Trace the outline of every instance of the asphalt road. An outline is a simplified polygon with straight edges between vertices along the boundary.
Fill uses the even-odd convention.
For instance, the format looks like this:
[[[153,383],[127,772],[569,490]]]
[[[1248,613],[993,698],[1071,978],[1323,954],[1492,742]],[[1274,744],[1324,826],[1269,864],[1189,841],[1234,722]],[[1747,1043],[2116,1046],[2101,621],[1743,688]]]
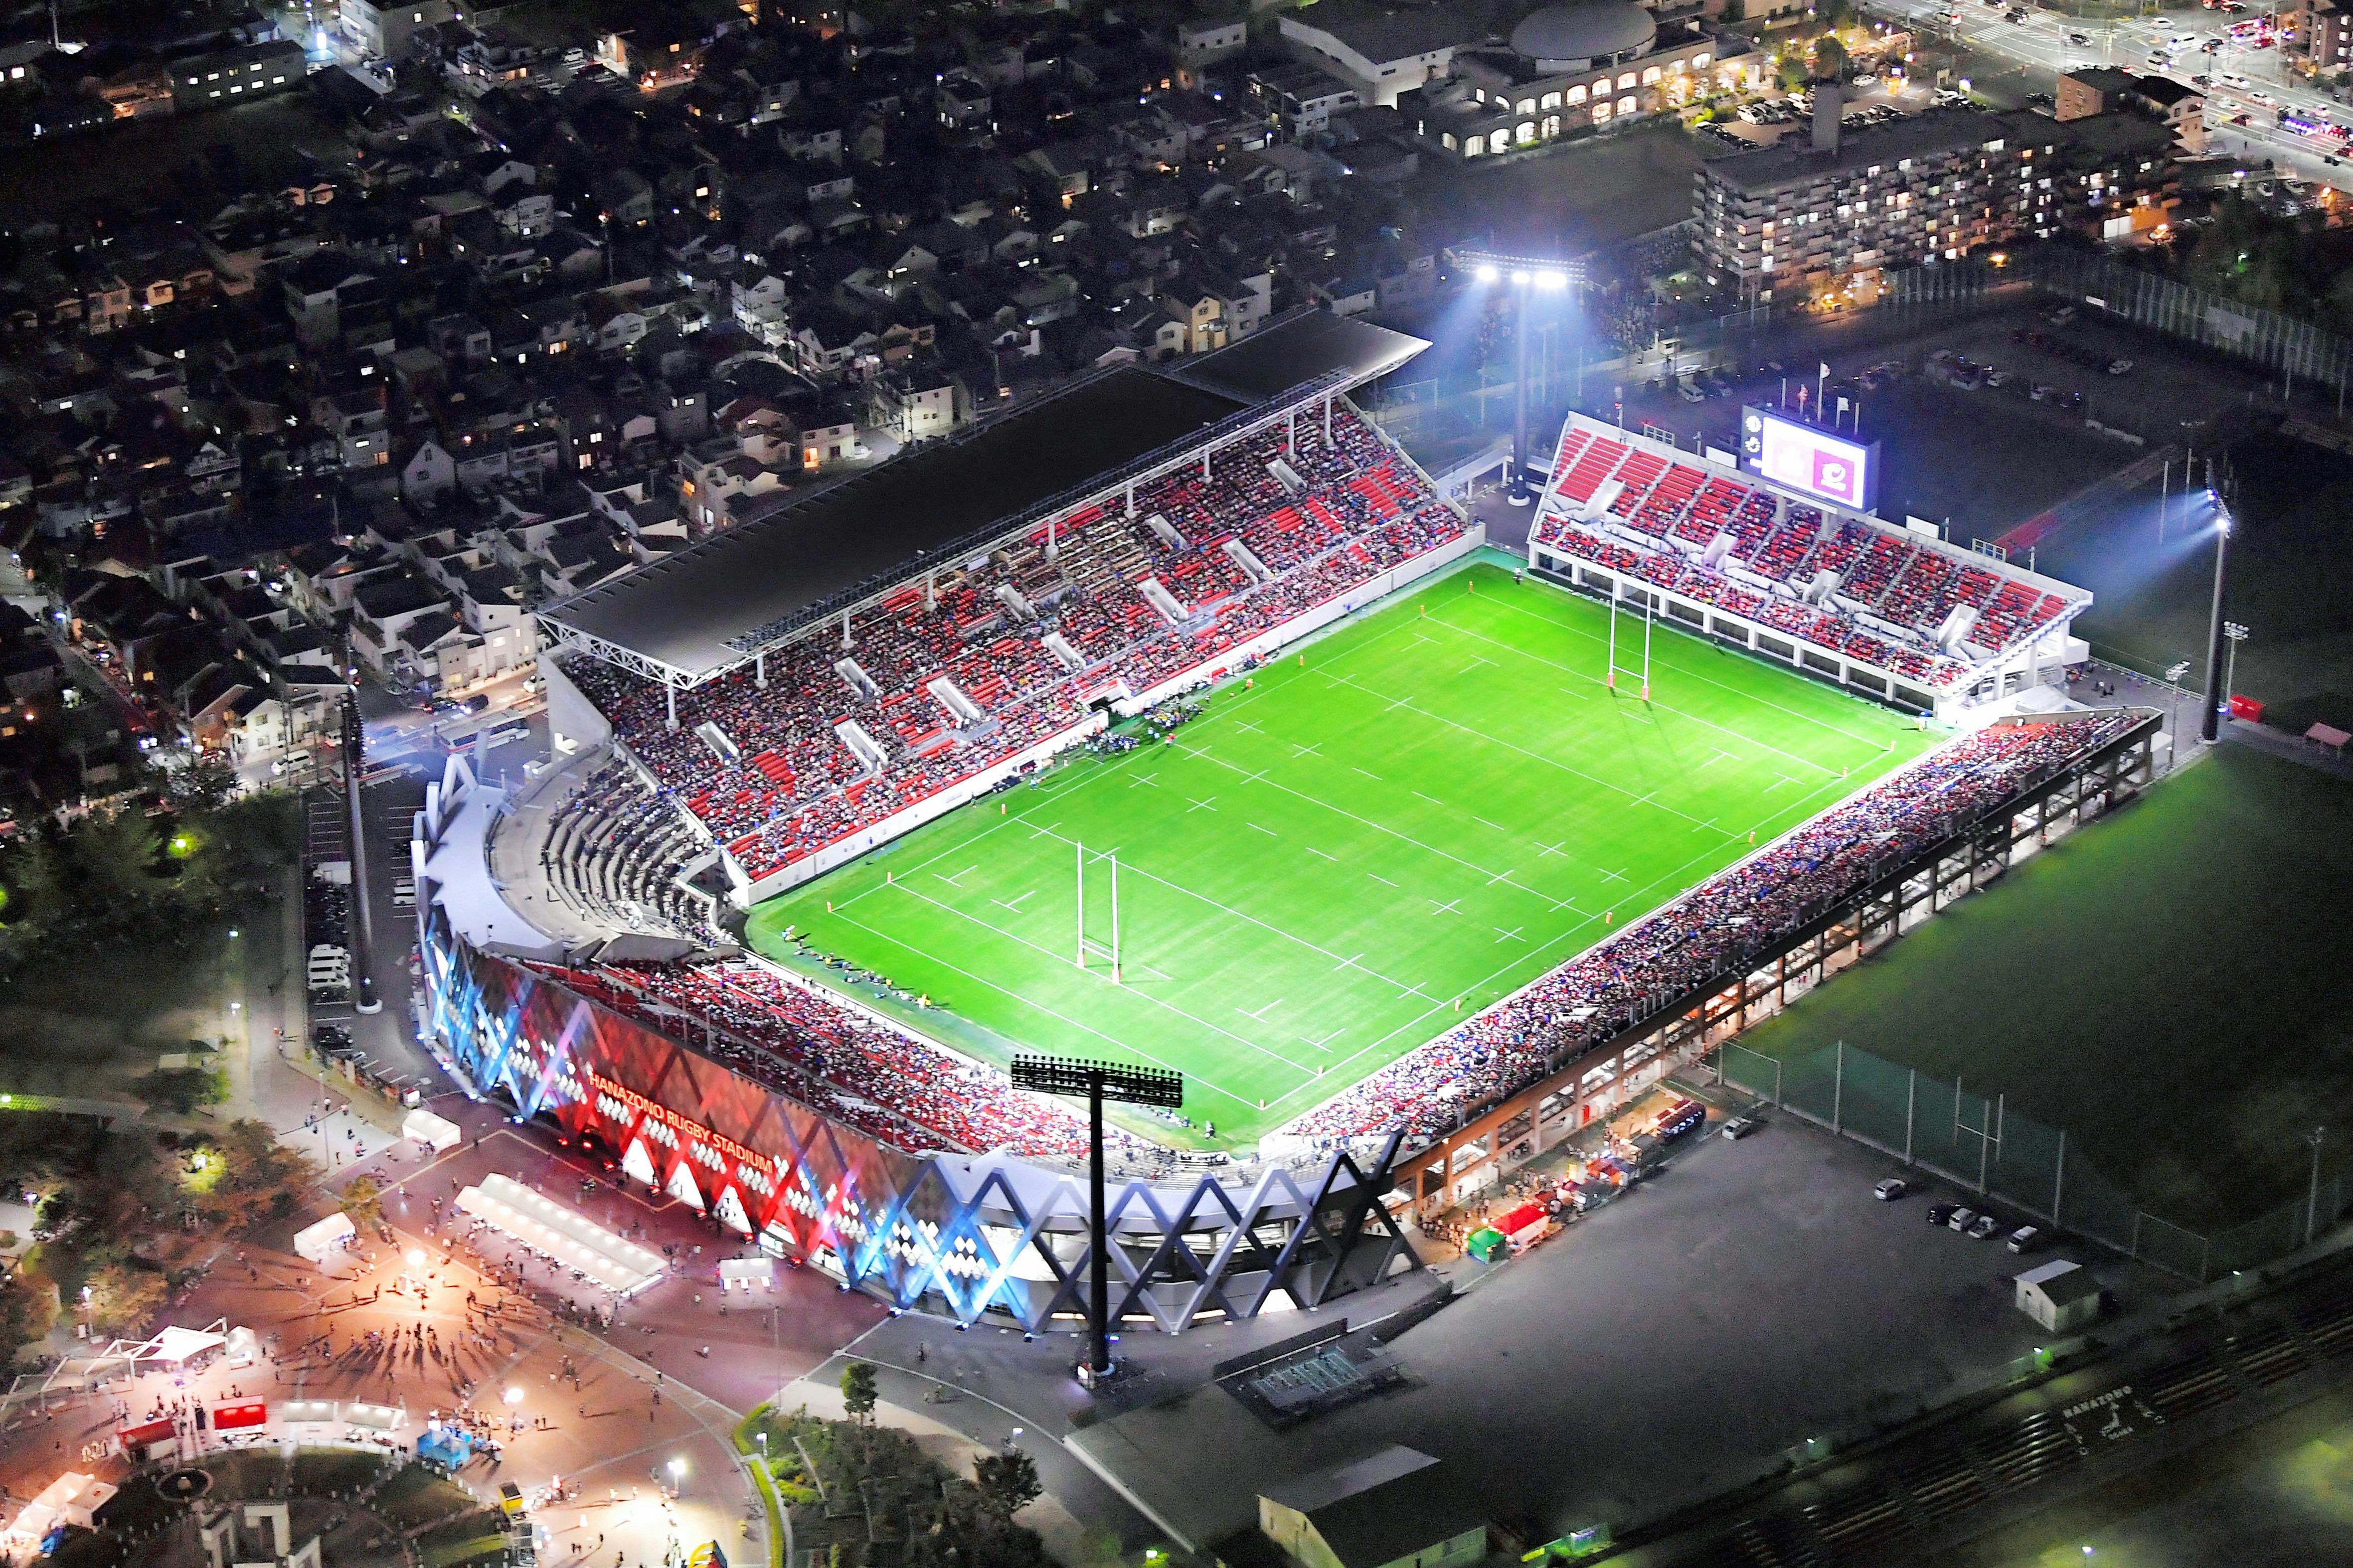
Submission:
[[[2254,163],[2267,158],[2302,178],[2353,192],[2353,162],[2327,163],[2346,137],[2303,135],[2280,129],[2275,115],[2282,107],[2353,127],[2353,110],[2290,74],[2280,47],[2252,48],[2228,38],[2229,26],[2252,20],[2256,9],[2238,16],[2193,8],[2161,11],[2143,18],[2099,23],[2038,9],[2019,23],[2008,22],[2003,5],[1980,0],[1872,0],[1867,11],[2001,63],[2007,68],[1972,78],[1973,86],[2009,98],[2008,71],[2018,73],[2018,95],[2050,90],[2058,73],[2088,66],[2111,65],[2138,73],[2164,75],[2208,93],[2206,118],[2212,150],[2240,154]],[[2241,113],[2250,120],[2244,128],[2227,123]],[[2211,52],[2204,46],[2219,39],[2221,47]],[[2176,47],[2171,40],[2184,37],[2192,41]]]

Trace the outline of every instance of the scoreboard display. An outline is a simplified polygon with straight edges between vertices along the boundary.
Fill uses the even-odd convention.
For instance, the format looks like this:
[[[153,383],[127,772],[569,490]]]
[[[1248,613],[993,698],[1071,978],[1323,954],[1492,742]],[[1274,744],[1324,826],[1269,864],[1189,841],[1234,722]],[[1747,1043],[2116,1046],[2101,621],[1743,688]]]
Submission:
[[[1879,443],[1863,443],[1838,437],[1772,409],[1750,405],[1743,411],[1740,459],[1743,468],[1771,482],[1856,511],[1873,511],[1878,500]]]

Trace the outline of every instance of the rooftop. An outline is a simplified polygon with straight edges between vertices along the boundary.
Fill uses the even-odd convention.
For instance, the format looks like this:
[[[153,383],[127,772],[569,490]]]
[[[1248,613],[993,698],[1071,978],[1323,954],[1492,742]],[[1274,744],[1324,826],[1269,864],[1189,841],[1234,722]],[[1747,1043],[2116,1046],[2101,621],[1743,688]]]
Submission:
[[[1382,5],[1357,0],[1324,0],[1306,13],[1284,17],[1285,26],[1319,30],[1332,36],[1372,62],[1398,60],[1479,41],[1482,35],[1479,26],[1457,7],[1439,4]]]
[[[1132,366],[1120,366],[1023,405],[957,437],[925,446],[816,492],[748,509],[745,521],[668,559],[596,586],[543,613],[554,624],[619,645],[698,680],[743,662],[739,642],[903,567],[981,530],[1240,411],[1244,400]]]
[[[1704,175],[1747,194],[1762,194],[1825,176],[1974,147],[2011,138],[2014,129],[2000,115],[1968,110],[1932,110],[1920,115],[1844,133],[1835,153],[1816,153],[1801,132],[1784,138],[1782,145],[1711,162],[1704,168]]]

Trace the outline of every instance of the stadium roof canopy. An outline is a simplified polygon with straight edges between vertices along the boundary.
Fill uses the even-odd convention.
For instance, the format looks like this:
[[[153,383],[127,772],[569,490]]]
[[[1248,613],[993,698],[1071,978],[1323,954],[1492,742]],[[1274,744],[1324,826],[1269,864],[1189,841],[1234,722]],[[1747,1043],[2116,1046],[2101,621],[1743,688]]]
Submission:
[[[694,682],[744,662],[746,639],[813,609],[1120,465],[1225,420],[1245,405],[1237,397],[1129,366],[1117,366],[979,424],[960,437],[924,446],[822,489],[754,507],[736,525],[668,558],[594,587],[542,613],[554,626],[620,647]]]
[[[1045,516],[1129,469],[1157,462],[1287,391],[1323,396],[1392,370],[1428,346],[1423,341],[1318,311],[1302,311],[1228,349],[1189,362],[1181,376],[1126,364],[1088,374],[1049,395],[818,490],[762,497],[727,531],[539,612],[554,638],[676,687],[691,686],[738,667],[815,621],[893,586],[928,561],[959,561],[1028,516]]]
[[[1187,362],[1178,374],[1187,381],[1226,391],[1253,402],[1271,399],[1308,380],[1345,370],[1352,386],[1390,373],[1430,347],[1426,340],[1316,309],[1306,309],[1283,317],[1233,344]]]

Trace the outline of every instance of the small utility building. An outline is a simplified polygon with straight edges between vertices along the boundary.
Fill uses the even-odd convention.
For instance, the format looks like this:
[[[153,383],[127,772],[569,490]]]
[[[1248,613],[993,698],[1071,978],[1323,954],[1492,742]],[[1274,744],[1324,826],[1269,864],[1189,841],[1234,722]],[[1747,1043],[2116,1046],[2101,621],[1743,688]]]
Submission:
[[[2070,1260],[2054,1260],[2015,1277],[2016,1306],[2049,1331],[2066,1332],[2095,1321],[2101,1310],[2102,1288],[2084,1266]]]
[[[1487,1554],[1487,1521],[1475,1499],[1475,1490],[1430,1456],[1402,1446],[1394,1446],[1271,1489],[1260,1498],[1260,1531],[1304,1568],[1429,1568],[1480,1563]]]

